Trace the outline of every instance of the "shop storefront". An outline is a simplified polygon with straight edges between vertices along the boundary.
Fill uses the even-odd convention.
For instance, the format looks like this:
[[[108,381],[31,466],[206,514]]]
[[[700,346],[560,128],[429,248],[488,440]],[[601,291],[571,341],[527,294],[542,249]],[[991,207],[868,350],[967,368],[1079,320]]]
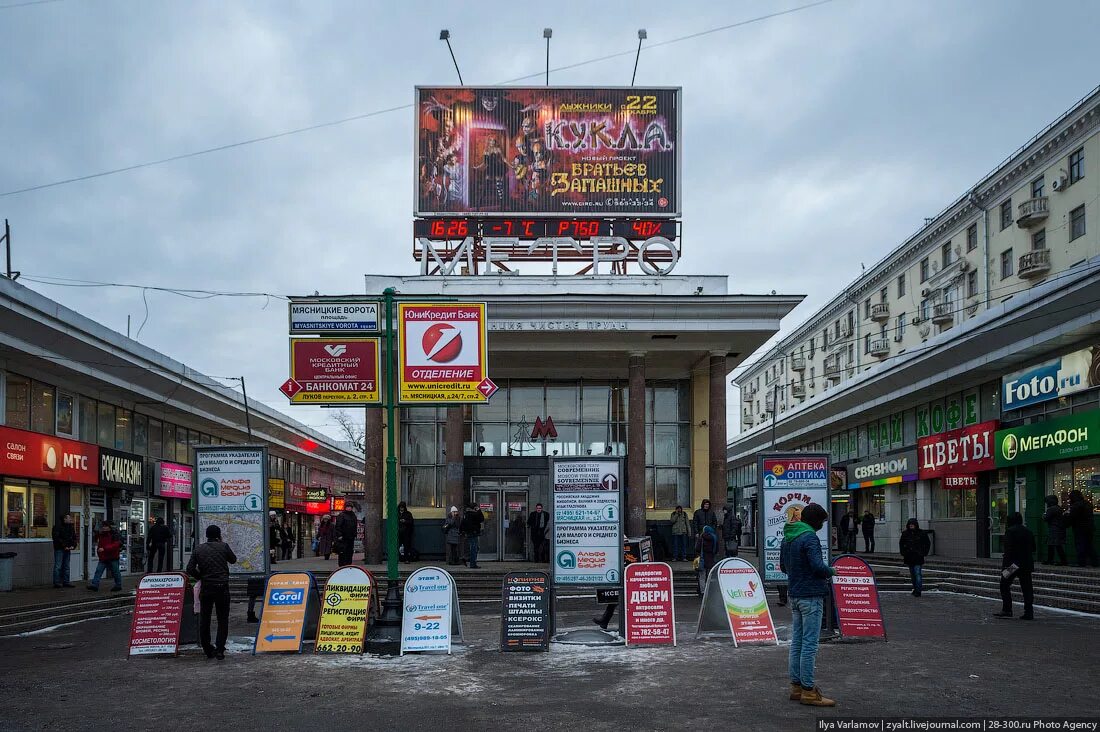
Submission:
[[[1038,547],[1042,550],[1045,546],[1048,528],[1042,520],[1045,496],[1054,495],[1062,507],[1068,509],[1070,491],[1078,490],[1094,506],[1094,531],[1100,527],[1100,513],[1096,510],[1100,503],[1100,409],[1083,412],[998,431],[995,440],[995,459],[1006,484],[1012,485],[1013,510],[1023,512],[1029,526],[1036,534]],[[1071,562],[1076,560],[1073,544],[1074,536],[1071,528],[1066,546]]]
[[[123,541],[123,549],[120,559],[120,568],[123,574],[142,574],[145,569],[145,544],[151,507],[149,495],[145,488],[144,458],[139,455],[108,448],[99,448],[99,486],[106,490],[109,503],[118,507],[117,513],[111,514]],[[163,501],[158,501],[160,510],[165,517]]]
[[[321,517],[330,513],[330,499],[326,489],[311,487],[296,483],[285,483],[285,511],[291,518],[291,524],[295,530],[298,544],[302,552],[301,556],[311,556],[313,552],[310,548],[314,539],[317,535],[317,529]]]
[[[3,534],[0,540],[0,552],[16,552],[13,581],[16,587],[48,584],[52,582],[53,555],[52,530],[66,512],[73,515],[79,541],[78,548],[70,557],[70,578],[81,579],[90,547],[84,486],[95,486],[98,480],[99,449],[96,445],[0,426],[0,505],[3,509]]]
[[[895,545],[907,520],[916,516],[916,497],[918,474],[918,458],[916,449],[908,449],[900,452],[890,453],[846,464],[847,488],[851,497],[844,509],[854,511],[857,522],[861,520],[869,512],[875,519],[876,550]]]
[[[168,553],[167,569],[185,568],[195,544],[195,518],[192,504],[194,470],[192,466],[160,460],[155,467],[155,479],[153,485],[153,494],[166,505],[167,523],[172,533],[172,545]],[[158,508],[154,508],[151,515],[156,516]]]

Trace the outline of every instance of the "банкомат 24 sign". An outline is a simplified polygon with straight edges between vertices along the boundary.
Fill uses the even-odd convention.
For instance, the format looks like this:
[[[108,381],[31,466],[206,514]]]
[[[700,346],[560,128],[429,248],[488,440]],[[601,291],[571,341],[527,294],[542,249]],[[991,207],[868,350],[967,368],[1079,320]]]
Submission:
[[[443,87],[416,88],[417,129],[416,215],[492,212],[592,216],[638,215],[678,216],[680,211],[679,170],[679,88]]]

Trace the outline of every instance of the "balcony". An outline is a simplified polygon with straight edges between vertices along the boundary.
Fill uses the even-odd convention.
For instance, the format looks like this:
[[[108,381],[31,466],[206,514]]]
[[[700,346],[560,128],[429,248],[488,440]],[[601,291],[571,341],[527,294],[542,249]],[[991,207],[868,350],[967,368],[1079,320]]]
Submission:
[[[791,391],[792,397],[801,399],[806,397],[806,385],[801,382],[792,382],[791,387]]]
[[[806,367],[806,360],[804,356],[798,355],[791,355],[791,369],[795,371],[804,371]]]
[[[888,321],[890,317],[889,305],[886,303],[878,303],[871,306],[870,316],[872,320],[880,323],[884,323]]]
[[[1019,259],[1018,276],[1025,279],[1035,278],[1044,276],[1051,270],[1050,253],[1048,249],[1036,249],[1021,255]]]
[[[751,427],[754,423],[754,416],[751,411],[747,410],[743,412],[742,419],[742,425],[746,427]]]
[[[890,344],[888,339],[884,338],[880,338],[872,341],[869,344],[869,354],[875,357],[883,358],[889,355],[890,351]]]
[[[934,325],[950,325],[954,323],[955,313],[954,303],[949,302],[939,303],[934,305],[931,319]]]
[[[1033,198],[1020,203],[1018,207],[1018,216],[1016,222],[1018,227],[1026,229],[1038,225],[1047,219],[1049,215],[1048,197],[1043,196],[1041,197]]]
[[[826,360],[824,366],[824,373],[825,377],[831,380],[839,380],[841,376],[841,368],[838,360],[834,359]]]

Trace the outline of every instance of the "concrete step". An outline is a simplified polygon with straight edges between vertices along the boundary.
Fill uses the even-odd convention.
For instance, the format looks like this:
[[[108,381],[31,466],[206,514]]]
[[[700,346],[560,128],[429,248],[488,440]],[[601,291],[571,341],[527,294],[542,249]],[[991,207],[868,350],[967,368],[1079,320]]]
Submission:
[[[97,597],[84,600],[47,604],[39,606],[29,606],[8,608],[0,612],[0,636],[10,635],[37,630],[62,624],[91,618],[106,617],[129,612],[134,602],[133,592],[126,592],[107,597]]]

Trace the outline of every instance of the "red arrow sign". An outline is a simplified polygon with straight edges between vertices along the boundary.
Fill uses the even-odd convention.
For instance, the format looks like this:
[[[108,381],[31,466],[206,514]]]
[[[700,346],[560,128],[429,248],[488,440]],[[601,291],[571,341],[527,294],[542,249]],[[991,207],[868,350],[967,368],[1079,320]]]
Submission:
[[[414,619],[423,621],[430,620],[437,620],[443,617],[440,615],[433,616],[425,615],[415,616]]]
[[[486,377],[478,384],[478,390],[485,395],[486,399],[490,398],[499,388],[490,378]]]
[[[291,398],[303,389],[302,385],[291,377],[278,388],[283,394],[289,398]]]

